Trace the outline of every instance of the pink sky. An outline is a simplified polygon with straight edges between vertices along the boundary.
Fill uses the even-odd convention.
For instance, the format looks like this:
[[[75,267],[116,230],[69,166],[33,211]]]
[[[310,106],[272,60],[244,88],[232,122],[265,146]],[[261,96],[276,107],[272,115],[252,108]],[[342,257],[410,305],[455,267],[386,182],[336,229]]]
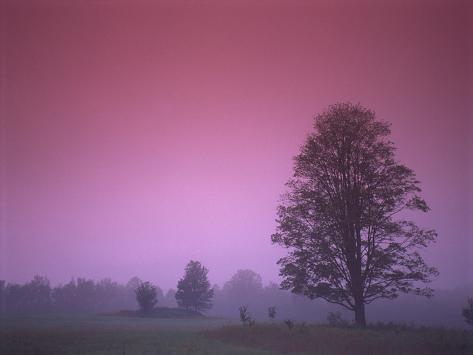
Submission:
[[[472,29],[468,28],[467,1],[133,1],[17,1],[1,0],[2,27],[2,222],[0,278],[24,282],[37,273],[46,275],[56,284],[80,276],[126,281],[133,276],[156,282],[163,288],[174,287],[189,259],[201,260],[210,270],[211,283],[223,283],[239,268],[250,268],[260,273],[265,281],[278,280],[277,260],[285,251],[271,244],[277,201],[292,170],[292,159],[311,127],[313,114],[338,101],[356,101],[375,110],[380,119],[390,121],[400,160],[417,172],[432,211],[418,218],[419,225],[438,229],[439,241],[424,255],[441,270],[439,285],[450,287],[473,281],[471,207],[473,172],[471,161],[472,119]]]

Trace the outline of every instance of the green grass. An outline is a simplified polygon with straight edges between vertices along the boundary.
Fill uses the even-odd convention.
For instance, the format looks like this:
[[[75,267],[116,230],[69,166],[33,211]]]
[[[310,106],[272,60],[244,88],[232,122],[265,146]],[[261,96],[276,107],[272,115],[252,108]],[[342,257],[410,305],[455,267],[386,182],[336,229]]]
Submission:
[[[250,349],[206,337],[204,332],[220,327],[229,322],[221,319],[166,319],[127,317],[71,315],[42,315],[40,316],[20,316],[0,318],[0,354],[7,354],[113,354],[177,354],[271,354],[271,352],[257,349]]]
[[[210,338],[248,347],[257,347],[285,354],[297,353],[301,354],[324,355],[340,354],[361,355],[379,354],[386,355],[402,354],[409,355],[438,355],[473,354],[473,334],[468,331],[438,328],[417,328],[401,326],[381,326],[364,329],[350,328],[340,328],[318,325],[297,325],[290,329],[282,324],[258,324],[254,326],[244,326],[229,325],[207,332]]]

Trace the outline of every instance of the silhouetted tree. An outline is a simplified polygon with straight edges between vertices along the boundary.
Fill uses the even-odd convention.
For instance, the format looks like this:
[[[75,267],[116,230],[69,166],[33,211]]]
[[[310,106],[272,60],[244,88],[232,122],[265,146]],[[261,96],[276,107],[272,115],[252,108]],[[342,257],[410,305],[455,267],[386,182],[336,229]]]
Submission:
[[[8,306],[9,313],[25,313],[29,311],[26,306],[27,301],[26,300],[26,294],[24,285],[16,284],[12,284],[8,283],[6,291],[6,302]]]
[[[41,312],[39,313],[50,311],[52,306],[51,291],[50,283],[48,279],[39,275],[35,275],[33,279],[29,282],[23,286],[24,298],[23,296],[24,302],[23,309],[32,312]]]
[[[232,308],[242,304],[250,306],[254,309],[260,306],[260,296],[262,295],[263,289],[262,279],[260,275],[253,271],[248,269],[239,270],[232,276],[230,280],[225,283],[223,287],[223,292],[227,300],[232,306]],[[268,303],[262,302],[261,306],[265,305]]]
[[[193,310],[199,312],[209,310],[212,306],[212,302],[211,302],[214,292],[211,288],[207,277],[208,271],[199,261],[190,261],[185,268],[185,276],[177,283],[177,291],[175,296],[178,306],[189,310]]]
[[[134,276],[127,282],[126,287],[135,292],[136,289],[143,283],[142,280],[135,276]]]
[[[141,311],[145,314],[149,314],[154,308],[157,303],[157,298],[156,287],[149,282],[143,282],[135,289],[136,299],[140,307]]]
[[[272,321],[275,318],[276,314],[276,308],[275,306],[272,306],[268,307],[268,316]]]
[[[260,275],[253,271],[248,269],[243,270],[239,270],[233,275],[231,279],[224,284],[224,291],[233,293],[234,294],[249,295],[253,295],[261,292],[263,289],[262,279]]]
[[[293,321],[290,319],[286,319],[285,321],[284,319],[284,324],[287,324],[285,325],[289,328],[287,329],[292,329],[294,326],[294,321]]]
[[[56,310],[61,311],[76,311],[77,309],[76,300],[77,296],[76,295],[76,291],[77,287],[74,279],[71,279],[71,281],[64,285],[60,285],[52,290],[52,297]]]
[[[75,306],[79,311],[88,312],[96,311],[96,286],[94,281],[90,279],[81,278],[77,278]]]
[[[126,287],[126,296],[127,300],[132,302],[132,304],[136,304],[136,295],[135,290],[141,285],[142,281],[142,280],[135,276],[134,276],[127,282]]]
[[[95,304],[96,310],[105,311],[110,311],[119,309],[127,303],[128,291],[126,287],[117,283],[113,281],[109,278],[104,278],[96,283],[95,288]]]
[[[5,314],[7,310],[6,305],[6,292],[7,290],[6,285],[6,281],[4,280],[0,280],[0,314]]]
[[[358,326],[365,326],[365,305],[379,298],[396,298],[400,292],[413,292],[427,296],[432,295],[432,288],[415,288],[415,282],[430,282],[438,273],[436,269],[426,265],[418,250],[436,239],[436,231],[419,229],[414,222],[395,217],[408,210],[428,211],[427,203],[417,194],[421,191],[413,171],[395,160],[395,146],[387,139],[390,132],[389,124],[375,120],[374,112],[352,103],[338,103],[315,117],[315,132],[309,135],[299,154],[295,157],[294,176],[287,184],[289,190],[283,197],[278,209],[277,230],[272,236],[272,241],[290,249],[288,256],[279,260],[283,278],[282,287],[312,298],[321,298],[344,307],[355,312],[355,321]]]
[[[254,323],[254,321],[250,314],[248,310],[248,306],[244,305],[243,305],[239,307],[240,322],[241,321],[243,325],[253,325]]]
[[[469,297],[467,301],[467,306],[462,310],[462,314],[465,319],[465,322],[468,324],[473,326],[473,298]]]

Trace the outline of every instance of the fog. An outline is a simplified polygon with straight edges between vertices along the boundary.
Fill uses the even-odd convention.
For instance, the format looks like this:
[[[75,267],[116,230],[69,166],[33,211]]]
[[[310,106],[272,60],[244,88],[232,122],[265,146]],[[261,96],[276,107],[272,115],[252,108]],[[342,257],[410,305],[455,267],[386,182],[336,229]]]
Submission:
[[[46,277],[37,276],[25,284],[7,284],[0,280],[0,315],[11,314],[16,315],[53,313],[82,314],[99,314],[112,315],[124,310],[131,311],[139,308],[134,291],[143,280],[135,276],[125,284],[120,284],[109,279],[96,281],[83,278],[73,279],[66,283],[53,286]],[[350,323],[353,321],[353,314],[335,305],[319,300],[314,300],[282,290],[274,283],[263,285],[260,275],[251,270],[237,270],[230,280],[221,285],[214,285],[213,307],[204,315],[238,320],[239,315],[238,308],[243,305],[247,306],[251,317],[257,321],[269,321],[268,308],[273,306],[277,309],[274,321],[278,322],[289,319],[293,321],[317,323],[326,323],[329,313],[340,313],[343,319]],[[460,312],[465,305],[467,297],[473,293],[473,285],[452,290],[437,290],[435,297],[430,299],[412,295],[403,296],[393,301],[380,301],[367,307],[367,316],[370,323],[382,322],[387,323],[392,322],[411,325],[427,325],[457,327],[467,327]],[[157,307],[176,308],[175,289],[163,289],[157,284]]]
[[[332,308],[321,302],[308,300],[276,289],[279,282],[277,261],[286,252],[269,241],[274,230],[277,203],[292,172],[292,158],[311,129],[313,114],[340,100],[358,102],[375,110],[380,119],[392,122],[392,138],[398,149],[398,158],[416,172],[432,212],[416,219],[419,225],[438,230],[438,242],[423,253],[430,264],[439,268],[440,276],[432,285],[439,290],[433,300],[403,298],[385,307],[381,301],[368,308],[368,318],[434,322],[461,323],[459,312],[473,280],[472,174],[472,40],[464,1],[422,1],[404,2],[287,2],[283,1],[233,2],[139,2],[112,1],[68,2],[50,0],[38,2],[6,1],[2,11],[1,190],[0,278],[11,284],[26,284],[36,275],[47,275],[51,288],[92,279],[95,289],[114,289],[120,295],[115,303],[69,306],[81,310],[105,312],[137,306],[126,284],[134,275],[157,284],[163,290],[158,304],[172,306],[172,297],[164,297],[176,285],[188,260],[200,260],[209,270],[210,283],[219,285],[211,314],[233,316],[238,306],[246,302],[256,317],[265,317],[266,307],[276,304],[279,317],[323,320]],[[238,269],[252,269],[262,277],[253,297],[237,288],[230,292],[227,283]]]

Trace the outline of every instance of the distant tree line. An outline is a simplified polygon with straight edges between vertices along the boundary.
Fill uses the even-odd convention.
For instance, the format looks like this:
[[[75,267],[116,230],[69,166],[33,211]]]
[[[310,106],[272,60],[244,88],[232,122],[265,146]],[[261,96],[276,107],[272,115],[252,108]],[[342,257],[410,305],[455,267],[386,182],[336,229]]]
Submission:
[[[186,311],[185,313],[180,312],[180,314],[195,315],[207,311],[212,308],[212,299],[215,292],[211,287],[207,277],[208,269],[202,265],[199,261],[195,261],[191,260],[187,265],[185,269],[185,275],[178,281],[177,288],[177,292],[173,293],[179,308]],[[139,284],[135,289],[136,299],[139,305],[141,314],[145,316],[157,315],[164,316],[163,312],[157,306],[158,301],[157,296],[157,287],[149,282],[145,282]],[[173,313],[166,312],[168,317],[170,314],[177,315]]]
[[[24,284],[7,283],[0,279],[0,314],[24,314],[54,312],[72,312],[95,313],[113,312],[123,310],[132,310],[139,308],[142,314],[151,314],[158,307],[177,307],[197,313],[204,312],[212,308],[212,300],[214,292],[207,277],[208,271],[200,262],[191,260],[186,266],[184,276],[177,282],[177,290],[171,289],[164,295],[162,289],[148,281],[144,282],[135,276],[125,285],[114,282],[108,278],[98,281],[83,278],[73,279],[67,283],[52,287],[49,280],[45,277],[37,275],[31,281]]]
[[[267,309],[274,304],[278,306],[278,312],[288,312],[297,303],[302,309],[310,303],[301,297],[280,289],[275,282],[263,287],[261,276],[252,270],[239,270],[221,287],[217,285],[211,286],[207,278],[207,269],[197,262],[191,261],[187,266],[183,277],[178,281],[177,290],[169,289],[165,294],[160,287],[149,282],[144,282],[136,276],[123,285],[108,278],[99,281],[83,278],[73,279],[67,283],[53,287],[48,279],[43,276],[36,276],[30,281],[24,284],[10,283],[0,280],[0,313],[7,314],[24,314],[54,312],[95,313],[104,313],[125,310],[135,310],[139,308],[148,311],[154,307],[178,307],[195,311],[206,311],[212,315],[220,315],[228,317],[238,317],[238,308],[246,304],[255,316],[267,316]]]
[[[42,276],[35,276],[32,280],[24,284],[8,283],[0,279],[0,314],[24,314],[54,312],[95,313],[111,312],[126,309],[137,309],[137,304],[135,290],[143,282],[135,276],[125,285],[115,282],[108,278],[99,281],[83,278],[73,279],[67,283],[52,287],[49,280]],[[175,305],[174,290],[169,290],[165,296],[158,286],[156,289],[157,299],[160,303],[171,307]]]
[[[31,281],[21,285],[0,281],[0,313],[19,314],[26,314],[52,312],[69,313],[110,313],[122,310],[135,310],[139,308],[135,291],[143,282],[136,276],[125,284],[120,284],[109,279],[95,281],[83,278],[79,278],[53,288],[47,278],[36,276]],[[261,276],[252,270],[238,270],[223,286],[213,285],[212,308],[206,313],[211,316],[220,316],[228,318],[239,319],[239,308],[245,305],[251,315],[257,322],[269,320],[268,307],[276,307],[275,321],[290,319],[296,321],[325,322],[330,312],[340,312],[342,318],[349,322],[353,320],[351,312],[345,311],[339,307],[321,300],[315,300],[283,290],[275,283],[263,284]],[[465,299],[473,293],[473,286],[448,290],[437,290],[435,298],[420,301],[415,295],[401,297],[395,301],[381,301],[372,305],[369,311],[370,321],[391,321],[432,325],[467,326],[461,314],[461,310],[465,305]],[[155,284],[156,290],[157,307],[177,307],[174,288],[164,292]],[[467,316],[473,314],[469,307],[463,312]]]

